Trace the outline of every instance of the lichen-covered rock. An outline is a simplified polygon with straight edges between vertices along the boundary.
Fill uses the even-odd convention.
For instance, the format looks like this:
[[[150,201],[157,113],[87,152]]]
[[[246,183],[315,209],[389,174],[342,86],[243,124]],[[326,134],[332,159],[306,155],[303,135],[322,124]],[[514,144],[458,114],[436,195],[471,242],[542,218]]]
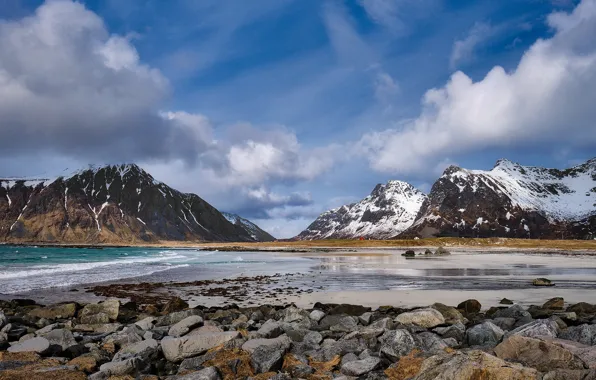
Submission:
[[[79,317],[82,324],[96,324],[112,322],[117,320],[119,311],[120,303],[118,299],[109,299],[97,304],[91,304],[85,305],[79,313]]]
[[[397,316],[394,321],[397,323],[406,324],[411,324],[425,328],[433,328],[437,326],[445,323],[445,319],[442,314],[438,310],[431,308],[427,308],[425,309],[420,309],[409,312],[403,313]]]
[[[414,349],[418,347],[418,342],[412,334],[408,330],[402,329],[388,331],[379,338],[381,344],[380,351],[385,356],[394,361],[408,354]]]
[[[178,338],[165,337],[161,342],[162,350],[164,355],[168,361],[177,362],[187,358],[199,355],[214,347],[218,346],[227,342],[240,336],[239,332],[233,331],[228,332],[193,335],[189,335]]]

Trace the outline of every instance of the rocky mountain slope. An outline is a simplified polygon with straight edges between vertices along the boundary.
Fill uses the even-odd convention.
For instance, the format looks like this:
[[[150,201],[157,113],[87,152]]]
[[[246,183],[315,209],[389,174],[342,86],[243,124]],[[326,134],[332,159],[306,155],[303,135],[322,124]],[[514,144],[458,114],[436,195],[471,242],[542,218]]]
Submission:
[[[0,179],[0,240],[12,242],[21,241],[87,243],[125,243],[164,240],[252,241],[253,237],[242,227],[231,223],[216,209],[195,194],[182,193],[156,180],[135,164],[99,167],[80,171],[68,176],[51,179],[26,180],[20,179]]]
[[[564,170],[525,166],[520,165],[507,160],[500,160],[491,171],[468,170],[453,166],[449,167],[433,186],[427,199],[422,206],[415,222],[402,236],[447,236],[488,237],[495,236],[525,238],[591,238],[596,230],[596,159],[592,159],[583,164]]]
[[[222,215],[231,223],[242,228],[256,241],[275,241],[276,239],[271,235],[249,220],[241,217],[236,214],[226,212],[222,212]]]
[[[378,184],[374,189],[371,194],[359,202],[334,209],[321,214],[307,229],[298,235],[296,239],[305,240],[341,238],[369,238],[380,239],[392,237],[405,230],[412,225],[419,210],[426,197],[423,193],[407,183],[399,181],[390,181],[386,184]]]
[[[564,170],[524,166],[505,160],[499,160],[491,171],[469,170],[454,166],[449,167],[433,185],[430,194],[426,196],[404,182],[391,181],[386,185],[378,185],[370,196],[355,204],[343,206],[323,214],[296,238],[302,239],[351,238],[367,237],[376,238],[404,238],[441,236],[573,239],[590,239],[596,237],[596,158],[583,164]]]

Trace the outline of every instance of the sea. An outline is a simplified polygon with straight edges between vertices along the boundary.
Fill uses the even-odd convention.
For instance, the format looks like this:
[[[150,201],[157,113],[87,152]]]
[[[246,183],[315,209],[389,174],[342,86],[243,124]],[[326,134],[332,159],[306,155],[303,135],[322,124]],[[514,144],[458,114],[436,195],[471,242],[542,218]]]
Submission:
[[[145,281],[190,281],[241,276],[284,274],[291,268],[291,272],[308,271],[313,261],[305,258],[259,252],[223,252],[192,249],[132,248],[84,248],[0,245],[0,294],[17,294],[43,289],[109,282],[116,282],[120,280],[141,279]]]

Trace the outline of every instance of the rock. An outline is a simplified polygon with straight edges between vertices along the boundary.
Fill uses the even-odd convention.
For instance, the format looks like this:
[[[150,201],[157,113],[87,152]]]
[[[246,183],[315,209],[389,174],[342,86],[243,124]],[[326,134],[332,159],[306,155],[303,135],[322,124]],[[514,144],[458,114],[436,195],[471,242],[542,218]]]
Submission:
[[[402,256],[407,257],[414,257],[416,256],[415,251],[411,250],[406,250],[408,251],[404,251],[406,252],[402,254]]]
[[[171,313],[157,318],[155,325],[156,327],[169,326],[173,325],[192,315],[201,315],[200,310],[194,309],[187,310],[181,311]]]
[[[358,305],[341,304],[332,308],[328,313],[330,315],[343,315],[341,314],[357,317],[367,312],[371,312],[371,308]]]
[[[60,352],[66,351],[70,347],[76,345],[77,343],[71,331],[64,329],[56,329],[51,331],[44,336],[49,342],[53,346],[60,346]]]
[[[251,364],[256,373],[265,373],[280,370],[283,362],[283,358],[286,350],[282,347],[274,345],[271,346],[263,345],[256,348],[251,355]]]
[[[518,364],[510,363],[481,351],[475,350],[464,352],[444,353],[430,357],[423,361],[418,374],[412,378],[415,380],[499,380],[537,380],[541,377],[535,369],[524,367]]]
[[[217,326],[209,325],[205,325],[191,331],[188,335],[197,335],[209,333],[216,333],[223,332],[224,330]]]
[[[292,343],[291,339],[287,335],[283,335],[273,339],[252,339],[247,341],[242,345],[242,349],[252,354],[258,347],[265,346],[275,346],[282,347],[284,351],[287,351],[290,347]]]
[[[120,302],[116,299],[109,299],[97,304],[91,304],[85,305],[79,313],[79,318],[82,324],[93,324],[108,323],[111,321],[116,321],[118,317]]]
[[[162,311],[167,314],[175,312],[181,311],[188,308],[189,307],[188,303],[183,300],[179,297],[174,297],[168,301],[164,307]]]
[[[326,313],[320,310],[314,310],[309,314],[309,318],[315,322],[317,322],[318,323],[321,319],[325,317]]]
[[[516,323],[516,319],[512,318],[498,317],[500,318],[496,318],[492,319],[492,322],[500,328],[505,331],[509,331],[513,329]]]
[[[556,297],[549,300],[543,304],[542,308],[547,309],[559,310],[563,310],[564,308],[564,299],[561,297]]]
[[[8,346],[8,336],[6,333],[2,332],[0,332],[0,350],[6,349]]]
[[[285,309],[279,310],[277,313],[277,319],[283,322],[291,323],[292,322],[297,322],[301,321],[305,319],[310,319],[309,317],[310,313],[302,309],[301,309],[292,306]]]
[[[544,278],[537,278],[532,281],[532,285],[537,286],[547,286],[547,287],[556,285],[553,282],[548,279]]]
[[[470,346],[494,346],[498,344],[504,335],[504,331],[497,326],[491,322],[486,321],[478,325],[474,326],[466,331],[466,343]]]
[[[438,327],[432,330],[438,334],[444,339],[449,338],[454,338],[457,342],[461,342],[464,340],[466,328],[462,323],[458,323],[447,327]]]
[[[182,336],[186,334],[193,329],[200,326],[203,322],[203,318],[197,315],[193,315],[188,317],[173,325],[168,331],[168,335],[174,337],[178,337]]]
[[[443,247],[438,247],[436,251],[435,250],[435,255],[450,255],[451,253]]]
[[[201,370],[184,375],[181,375],[168,378],[174,380],[218,380],[222,379],[221,375],[216,367],[208,367]]]
[[[369,325],[373,314],[370,312],[366,312],[364,313],[358,317],[358,319],[361,324],[365,326]]]
[[[530,338],[518,335],[513,335],[505,340],[494,349],[497,356],[502,359],[519,362],[534,368],[542,372],[547,372],[556,369],[585,369],[583,361],[576,356],[570,351],[557,345],[534,338]]]
[[[154,317],[148,317],[136,322],[134,324],[142,330],[151,330],[154,326],[158,320]]]
[[[592,380],[596,379],[596,370],[591,369],[589,370],[572,370],[556,369],[558,370],[551,371],[545,374],[542,380]]]
[[[315,331],[311,331],[305,335],[302,342],[310,346],[314,346],[318,345],[323,341],[323,337],[320,333]]]
[[[260,335],[266,338],[275,338],[283,334],[284,331],[282,327],[282,324],[272,319],[266,321],[257,332]]]
[[[336,323],[331,326],[330,327],[330,331],[337,332],[351,332],[357,329],[357,322],[356,322],[354,317],[348,316],[342,316]]]
[[[178,368],[178,373],[184,372],[190,370],[195,370],[203,368],[203,364],[208,361],[212,360],[216,358],[217,354],[216,352],[209,352],[204,355],[185,359],[181,362]]]
[[[428,308],[424,309],[420,309],[409,312],[403,313],[397,316],[394,321],[397,323],[406,324],[411,324],[425,328],[432,328],[445,323],[445,319],[441,313],[437,310],[432,308]]]
[[[110,362],[100,365],[100,371],[109,377],[112,376],[122,376],[134,373],[141,367],[143,366],[142,359],[135,357],[129,359],[121,361]]]
[[[556,322],[552,320],[537,320],[521,326],[507,333],[507,336],[517,335],[527,337],[542,337],[546,336],[556,338],[559,332],[559,328]]]
[[[424,253],[426,255],[431,255],[434,253],[429,249],[427,248]]]
[[[159,343],[153,339],[149,339],[137,343],[131,344],[126,346],[116,353],[112,361],[121,361],[129,359],[133,357],[140,357],[147,358],[151,356],[158,351]]]
[[[124,347],[125,346],[143,341],[143,336],[141,335],[145,333],[140,329],[134,325],[131,325],[126,327],[121,331],[112,334],[107,336],[104,341],[106,343],[112,343],[120,347]]]
[[[225,343],[240,336],[239,333],[234,331],[234,332],[211,333],[196,335],[189,335],[178,338],[165,337],[161,342],[162,350],[167,361],[178,362],[183,359],[199,355],[212,348]]]
[[[307,378],[316,371],[315,370],[315,369],[307,365],[303,364],[301,365],[297,365],[290,368],[290,375],[297,379]]]
[[[8,324],[8,319],[2,311],[0,311],[0,329],[1,329],[6,325]]]
[[[452,325],[457,323],[461,323],[466,324],[468,321],[456,308],[439,303],[436,303],[430,306],[440,312],[443,316],[446,324]]]
[[[380,366],[381,362],[379,358],[374,357],[370,357],[365,359],[359,360],[350,361],[346,363],[341,365],[341,373],[348,376],[361,376],[372,371],[376,369]]]
[[[106,323],[104,324],[95,324],[91,325],[85,324],[77,324],[73,329],[73,331],[93,332],[96,333],[105,333],[109,334],[114,333],[122,329],[123,325],[119,323]]]
[[[28,315],[39,318],[44,318],[49,320],[64,319],[74,318],[77,310],[77,304],[73,303],[67,303],[65,304],[60,304],[44,307],[36,308],[30,311],[29,311]]]
[[[591,315],[596,314],[596,305],[593,305],[585,302],[581,302],[570,306],[565,310],[568,312],[574,312],[579,315],[585,314],[589,314]]]
[[[480,312],[481,308],[481,306],[480,302],[474,299],[469,299],[459,304],[457,307],[458,310],[462,311],[466,314],[474,314]]]
[[[569,327],[563,331],[559,334],[559,338],[578,342],[589,346],[596,345],[596,325],[581,324],[583,325]]]
[[[402,329],[388,331],[379,338],[381,344],[380,353],[392,360],[395,361],[408,354],[416,347],[417,349],[418,343],[412,334],[408,330]]]
[[[39,337],[34,338],[22,342],[15,344],[8,348],[7,352],[35,352],[43,355],[49,351],[50,347],[50,343],[47,338]]]
[[[523,324],[532,321],[532,317],[530,313],[524,309],[521,305],[516,304],[507,308],[502,309],[498,310],[494,313],[493,312],[492,318],[514,318],[518,322]]]
[[[448,346],[440,337],[433,333],[429,332],[423,332],[418,334],[417,333],[417,338],[419,347],[421,348],[423,352],[428,353],[435,354],[445,350]]]
[[[508,305],[513,305],[514,303],[514,302],[506,298],[504,298],[500,300],[499,304]]]

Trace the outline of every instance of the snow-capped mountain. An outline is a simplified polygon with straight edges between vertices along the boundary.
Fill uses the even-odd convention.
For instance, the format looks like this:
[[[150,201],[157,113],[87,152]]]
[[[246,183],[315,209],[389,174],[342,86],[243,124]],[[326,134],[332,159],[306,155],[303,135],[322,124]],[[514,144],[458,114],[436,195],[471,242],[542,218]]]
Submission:
[[[98,167],[93,167],[54,179],[0,179],[0,240],[15,241],[90,243],[117,243],[165,240],[253,241],[253,237],[242,228],[229,222],[219,211],[195,194],[182,193],[158,181],[135,164]]]
[[[256,241],[272,241],[276,240],[274,237],[249,220],[241,217],[236,214],[226,212],[222,212],[222,215],[231,223],[242,228]]]
[[[357,203],[342,206],[328,211],[322,214],[305,230],[295,238],[302,240],[341,238],[371,238],[380,239],[392,237],[402,232],[412,225],[419,210],[426,197],[423,193],[407,183],[400,181],[390,181],[386,184],[378,184],[369,196]]]
[[[459,236],[480,237],[493,236],[537,238],[584,238],[592,236],[594,232],[594,220],[596,216],[596,159],[590,160],[583,164],[564,170],[525,166],[504,159],[499,161],[491,171],[468,170],[453,166],[449,167],[433,186],[427,200],[423,204],[415,222],[403,235],[408,236]]]

